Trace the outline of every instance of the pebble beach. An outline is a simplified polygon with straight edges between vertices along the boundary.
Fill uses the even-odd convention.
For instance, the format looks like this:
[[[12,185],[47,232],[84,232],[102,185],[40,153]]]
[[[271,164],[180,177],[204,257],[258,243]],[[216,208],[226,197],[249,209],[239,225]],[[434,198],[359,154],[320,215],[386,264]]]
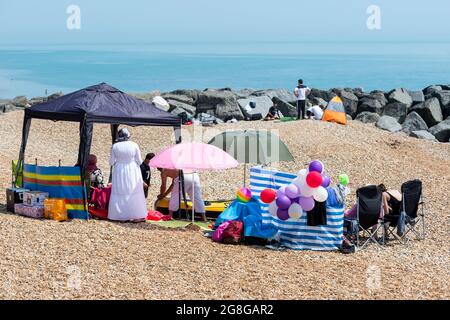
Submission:
[[[426,205],[426,239],[402,245],[392,242],[382,248],[372,244],[365,250],[347,256],[339,252],[273,251],[259,247],[223,245],[214,243],[197,230],[170,230],[146,223],[132,224],[93,220],[58,223],[46,220],[35,220],[6,213],[4,189],[10,186],[11,177],[10,162],[18,157],[21,138],[23,111],[15,111],[0,115],[0,197],[0,253],[0,299],[308,299],[450,299],[449,231],[450,205],[450,144],[412,138],[401,132],[393,133],[377,129],[374,125],[350,120],[347,126],[318,121],[266,122],[259,121],[217,125],[208,129],[197,126],[183,126],[183,137],[194,136],[195,140],[206,142],[215,135],[225,130],[254,129],[274,130],[286,144],[296,161],[276,164],[277,169],[294,173],[303,168],[313,159],[319,159],[325,164],[327,172],[334,178],[343,173],[350,175],[352,192],[347,201],[348,207],[353,203],[356,189],[367,184],[383,183],[390,188],[399,188],[406,180],[417,179],[423,180]],[[74,165],[77,158],[79,137],[78,124],[33,120],[26,155],[26,162],[47,165]],[[204,199],[233,199],[243,180],[243,167],[231,170],[201,173]],[[160,151],[174,142],[171,128],[137,127],[130,129],[133,141],[139,144],[142,154]],[[111,144],[109,126],[95,125],[91,153],[97,155],[99,167],[108,173],[108,160]],[[159,188],[159,173],[154,169],[147,207],[152,208]],[[78,275],[75,285],[70,279],[74,273]]]

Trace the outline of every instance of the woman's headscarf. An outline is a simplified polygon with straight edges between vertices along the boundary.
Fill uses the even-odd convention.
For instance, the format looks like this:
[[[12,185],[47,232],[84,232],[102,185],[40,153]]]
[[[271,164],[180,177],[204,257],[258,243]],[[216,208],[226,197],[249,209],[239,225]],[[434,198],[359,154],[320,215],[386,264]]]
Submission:
[[[117,137],[116,142],[120,142],[127,141],[131,138],[131,135],[127,128],[122,128],[124,129],[120,129],[118,133],[118,139]]]
[[[88,159],[87,170],[90,172],[92,172],[98,169],[97,164],[97,157],[95,155],[91,154],[90,154]]]

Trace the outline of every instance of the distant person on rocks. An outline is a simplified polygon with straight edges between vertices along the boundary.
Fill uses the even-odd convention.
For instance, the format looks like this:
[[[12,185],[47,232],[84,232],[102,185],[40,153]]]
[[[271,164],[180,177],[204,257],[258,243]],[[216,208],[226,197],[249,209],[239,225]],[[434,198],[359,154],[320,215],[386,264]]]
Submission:
[[[140,166],[141,174],[142,174],[144,191],[145,198],[149,197],[148,196],[148,191],[150,186],[151,174],[151,170],[149,164],[150,160],[154,158],[156,154],[152,153],[148,153]]]
[[[276,103],[274,103],[272,107],[271,106],[268,112],[268,113],[264,119],[264,121],[269,121],[273,120],[280,119],[280,113],[278,107]]]
[[[311,91],[308,87],[303,84],[303,80],[299,78],[297,87],[294,90],[294,95],[296,96],[297,100],[297,110],[298,114],[297,116],[297,120],[304,119],[305,119],[306,113],[306,98],[310,92]]]
[[[306,117],[309,119],[317,120],[321,120],[323,116],[324,112],[323,109],[325,108],[321,105],[315,105],[307,109],[306,113]]]

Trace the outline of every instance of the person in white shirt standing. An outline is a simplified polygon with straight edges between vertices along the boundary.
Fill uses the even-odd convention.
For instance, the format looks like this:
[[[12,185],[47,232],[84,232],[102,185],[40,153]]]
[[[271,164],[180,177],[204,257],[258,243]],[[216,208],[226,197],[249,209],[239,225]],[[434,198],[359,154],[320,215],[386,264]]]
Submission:
[[[308,87],[303,84],[303,80],[299,78],[298,82],[298,86],[295,88],[294,93],[297,99],[297,111],[298,113],[297,120],[304,119],[305,119],[306,110],[306,98],[310,92],[311,91]]]

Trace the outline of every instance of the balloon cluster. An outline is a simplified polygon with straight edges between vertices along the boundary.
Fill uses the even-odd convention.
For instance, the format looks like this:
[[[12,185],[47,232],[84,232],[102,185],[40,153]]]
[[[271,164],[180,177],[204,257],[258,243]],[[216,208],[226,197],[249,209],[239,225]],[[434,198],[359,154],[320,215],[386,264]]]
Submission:
[[[278,217],[280,220],[297,219],[301,217],[303,211],[310,211],[314,209],[315,201],[320,202],[325,202],[328,198],[328,193],[326,189],[331,184],[331,178],[324,173],[324,166],[322,162],[315,160],[309,164],[308,169],[300,170],[296,179],[290,184],[275,191],[271,189],[266,189],[261,192],[260,198],[262,202],[269,204],[268,210],[274,217]]]

